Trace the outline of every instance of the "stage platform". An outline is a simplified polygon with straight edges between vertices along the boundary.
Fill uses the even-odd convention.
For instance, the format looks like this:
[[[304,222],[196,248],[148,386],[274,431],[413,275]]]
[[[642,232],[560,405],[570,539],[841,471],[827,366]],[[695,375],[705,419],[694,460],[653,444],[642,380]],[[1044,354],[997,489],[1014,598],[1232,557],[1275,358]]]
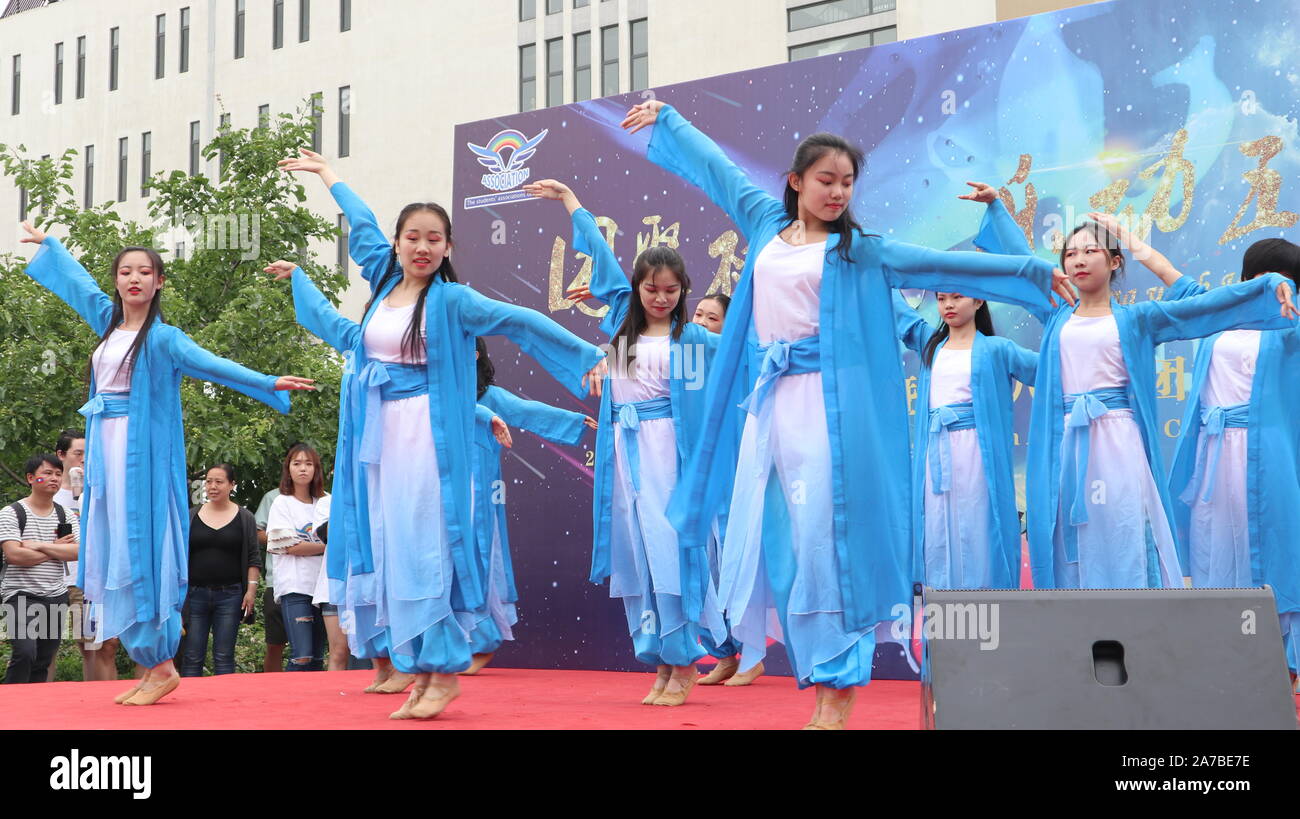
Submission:
[[[490,666],[477,676],[461,679],[462,694],[442,715],[430,721],[397,721],[386,718],[403,703],[405,696],[361,693],[374,675],[369,671],[227,675],[184,679],[180,688],[154,707],[115,706],[111,698],[131,686],[130,681],[55,683],[0,687],[0,724],[7,730],[286,730],[456,730],[493,729],[560,730],[733,730],[802,728],[813,711],[814,691],[798,691],[790,677],[764,676],[748,687],[696,687],[686,706],[672,707],[640,705],[654,678],[651,673],[634,673],[494,668]],[[860,690],[850,725],[854,730],[919,728],[919,682],[879,680]]]

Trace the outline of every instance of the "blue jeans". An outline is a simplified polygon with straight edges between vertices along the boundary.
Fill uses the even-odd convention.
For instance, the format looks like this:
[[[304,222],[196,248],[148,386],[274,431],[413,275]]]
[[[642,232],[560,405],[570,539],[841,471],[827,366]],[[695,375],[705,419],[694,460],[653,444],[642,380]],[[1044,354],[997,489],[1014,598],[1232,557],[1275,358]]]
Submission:
[[[280,602],[285,629],[290,648],[290,660],[287,664],[288,671],[324,671],[323,659],[327,642],[327,636],[323,620],[318,608],[312,604],[310,595],[299,593],[290,593],[282,596]],[[306,663],[294,662],[303,658],[308,659]]]
[[[235,674],[234,652],[238,628],[242,613],[240,606],[244,591],[244,585],[237,583],[229,585],[210,587],[189,587],[182,618],[186,625],[186,633],[182,640],[182,658],[181,677],[202,677],[210,630],[212,634],[213,675]]]

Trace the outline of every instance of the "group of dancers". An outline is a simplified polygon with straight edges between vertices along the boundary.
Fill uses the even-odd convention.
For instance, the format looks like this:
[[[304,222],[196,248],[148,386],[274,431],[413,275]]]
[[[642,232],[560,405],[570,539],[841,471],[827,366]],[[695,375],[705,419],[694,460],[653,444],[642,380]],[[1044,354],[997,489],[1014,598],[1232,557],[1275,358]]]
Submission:
[[[1164,587],[1272,584],[1295,671],[1294,619],[1300,608],[1295,546],[1284,539],[1300,527],[1300,427],[1287,411],[1300,403],[1300,342],[1292,297],[1300,248],[1276,238],[1248,250],[1240,282],[1206,291],[1108,215],[1097,214],[1066,237],[1059,267],[1032,254],[1020,229],[985,184],[961,198],[988,204],[972,252],[941,252],[864,232],[849,210],[864,155],[842,137],[819,132],[799,143],[781,200],[766,193],[672,107],[654,99],[631,108],[622,126],[633,133],[652,126],[646,158],[697,186],[730,217],[751,248],[733,296],[705,299],[688,319],[689,276],[677,251],[657,245],[637,255],[629,278],[575,192],[555,179],[524,186],[532,195],[561,202],[571,215],[574,248],[592,257],[592,279],[567,297],[604,303],[609,356],[538,312],[486,298],[456,279],[450,216],[436,203],[411,203],[399,213],[391,240],[363,201],[310,150],[280,163],[284,171],[317,173],[350,223],[349,250],[372,294],[360,324],[341,316],[298,265],[276,260],[265,271],[290,282],[298,322],[344,355],[326,563],[330,598],[347,624],[350,651],[378,669],[369,691],[411,692],[393,719],[434,718],[460,694],[458,674],[481,669],[518,621],[498,463],[512,424],[569,446],[596,428],[591,578],[622,600],[635,656],[657,672],[644,704],[682,706],[696,683],[747,682],[761,672],[769,636],[783,641],[800,688],[816,687],[811,729],[844,728],[858,687],[870,681],[877,632],[918,581],[946,588],[1016,588],[1021,535],[1011,461],[1013,380],[1033,386],[1026,510],[1034,583],[1039,588]],[[310,379],[259,374],[210,354],[160,317],[164,264],[152,249],[124,248],[115,261],[116,291],[111,300],[56,239],[24,224],[38,250],[26,272],[69,304],[103,337],[92,355],[80,587],[102,611],[103,629],[150,671],[117,701],[150,705],[177,688],[175,656],[186,584],[186,499],[179,385],[182,373],[232,387],[287,413],[285,390],[312,389]],[[1157,447],[1155,353],[1166,340],[1202,338],[1173,469],[1166,476]],[[599,396],[596,419],[522,399],[495,383],[483,336],[506,335],[577,397]],[[994,334],[987,301],[1021,306],[1045,325],[1037,354]],[[1126,247],[1167,286],[1162,300],[1120,306],[1110,292],[1125,263]],[[910,450],[900,340],[921,355],[914,451]],[[943,324],[932,327],[896,293],[900,288],[935,291]],[[702,681],[694,665],[708,653],[720,662]]]

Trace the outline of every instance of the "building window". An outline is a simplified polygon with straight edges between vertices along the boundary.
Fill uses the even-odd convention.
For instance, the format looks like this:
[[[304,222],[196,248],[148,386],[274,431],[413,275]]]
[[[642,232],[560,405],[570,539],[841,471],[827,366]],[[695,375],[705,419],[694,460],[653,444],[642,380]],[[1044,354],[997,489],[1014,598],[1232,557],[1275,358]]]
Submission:
[[[562,39],[557,39],[546,41],[546,61],[547,87],[546,106],[554,106],[563,104],[563,78]]]
[[[149,181],[151,174],[151,132],[143,132],[141,138],[141,193],[142,197],[147,198],[150,194],[150,188]]]
[[[190,7],[181,8],[180,15],[180,46],[179,73],[185,73],[189,71],[190,17]]]
[[[346,157],[350,156],[350,102],[351,94],[350,87],[340,87],[339,92],[338,138],[338,157]]]
[[[243,58],[245,54],[245,30],[246,8],[246,0],[235,0],[234,41],[234,58],[237,59]]]
[[[219,135],[224,135],[229,133],[231,126],[231,113],[222,113],[219,118]],[[219,152],[219,167],[220,171],[223,176],[227,166],[227,154],[223,147]]]
[[[351,30],[351,13],[352,7],[351,0],[340,0],[340,32],[346,32]]]
[[[602,73],[601,90],[602,96],[609,96],[619,93],[619,73],[618,44],[619,38],[618,25],[601,28],[601,41]]]
[[[348,248],[350,237],[350,228],[349,223],[344,214],[340,213],[337,217],[337,224],[340,234],[337,242],[336,253],[336,264],[339,268],[339,272],[346,273],[348,261]]]
[[[299,0],[299,42],[307,42],[310,37],[310,0]]]
[[[320,153],[322,145],[323,121],[323,92],[316,92],[311,95],[311,112],[312,124],[311,151]]]
[[[119,62],[120,40],[119,28],[115,27],[110,30],[110,60],[109,83],[109,91],[115,91],[118,87],[118,72]]]
[[[630,22],[631,44],[630,60],[631,76],[631,91],[642,90],[649,87],[648,68],[648,24],[646,19]]]
[[[885,43],[893,42],[897,39],[895,26],[806,44],[789,48],[789,61],[823,56]]]
[[[574,10],[575,9],[589,6],[589,0],[574,0],[573,5]]]
[[[54,89],[54,103],[57,105],[63,102],[64,49],[64,43],[56,43],[55,50]]]
[[[574,34],[574,88],[573,101],[591,100],[591,36],[589,32]]]
[[[283,47],[284,33],[284,0],[274,0],[272,11],[272,49],[279,49]]]
[[[546,0],[546,13],[549,15],[559,13],[563,10],[563,4],[562,0]]]
[[[128,177],[128,151],[129,149],[128,138],[124,137],[119,139],[118,176],[117,197],[117,201],[121,202],[125,202],[127,197]]]
[[[195,121],[190,123],[189,155],[189,172],[191,176],[195,176],[199,174],[200,151],[200,121]]]
[[[78,100],[84,98],[85,88],[86,44],[86,38],[83,36],[77,38],[77,54],[76,77],[76,84],[75,95]]]
[[[823,25],[831,24],[892,10],[896,7],[896,0],[825,0],[827,1],[788,10],[788,30],[792,32]]]
[[[536,46],[531,44],[520,47],[520,111],[528,111],[536,108]]]
[[[155,79],[165,78],[165,30],[166,14],[156,15],[155,47]]]
[[[20,112],[21,76],[21,55],[14,55],[12,65],[12,95],[11,114],[17,116]]]
[[[85,149],[84,180],[84,193],[83,208],[88,209],[93,208],[94,190],[94,145],[88,145]]]
[[[536,0],[519,0],[519,18],[520,22],[534,19],[536,15]]]
[[[265,129],[269,127],[270,123],[270,115],[269,104],[265,104],[258,107],[258,114],[257,116],[258,128]]]

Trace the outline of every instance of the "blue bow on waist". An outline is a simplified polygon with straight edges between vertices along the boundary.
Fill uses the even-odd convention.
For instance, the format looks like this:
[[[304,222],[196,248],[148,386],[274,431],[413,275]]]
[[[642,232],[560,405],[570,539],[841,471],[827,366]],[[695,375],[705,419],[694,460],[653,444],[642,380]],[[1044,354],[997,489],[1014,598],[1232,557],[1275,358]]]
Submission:
[[[88,449],[93,448],[100,451],[100,456],[86,459],[86,486],[100,488],[105,484],[104,459],[102,455],[102,446],[100,421],[127,416],[130,392],[123,393],[98,393],[90,398],[77,412],[88,419]]]
[[[950,431],[975,429],[975,420],[972,402],[955,404],[945,405],[930,411],[929,421],[928,463],[930,474],[931,490],[933,494],[941,494],[951,490],[951,454],[949,436]]]
[[[1217,471],[1223,444],[1223,433],[1226,428],[1247,428],[1249,421],[1249,402],[1235,405],[1202,408],[1201,417],[1204,440],[1200,442],[1193,476],[1180,498],[1184,502],[1190,504],[1194,501],[1197,489],[1205,479],[1205,489],[1200,501],[1207,503],[1212,499]]]
[[[383,426],[381,402],[398,400],[427,394],[429,390],[426,365],[387,364],[377,361],[368,361],[358,375],[358,390],[353,394],[355,414],[362,409],[360,404],[364,399],[364,416],[362,436],[359,451],[359,458],[362,463],[377,464],[381,461]]]
[[[1067,396],[1063,399],[1064,410],[1067,414],[1067,423],[1062,445],[1062,475],[1065,481],[1061,499],[1069,499],[1069,525],[1078,526],[1088,522],[1085,486],[1090,454],[1090,426],[1092,421],[1111,411],[1131,408],[1126,387],[1113,387]],[[1066,559],[1077,562],[1077,540],[1072,531],[1065,533]]]
[[[640,493],[640,463],[638,437],[640,422],[644,420],[654,420],[672,417],[672,405],[670,396],[662,396],[657,398],[637,402],[615,403],[611,402],[611,412],[614,421],[624,430],[623,439],[628,461],[628,468],[634,491]]]

